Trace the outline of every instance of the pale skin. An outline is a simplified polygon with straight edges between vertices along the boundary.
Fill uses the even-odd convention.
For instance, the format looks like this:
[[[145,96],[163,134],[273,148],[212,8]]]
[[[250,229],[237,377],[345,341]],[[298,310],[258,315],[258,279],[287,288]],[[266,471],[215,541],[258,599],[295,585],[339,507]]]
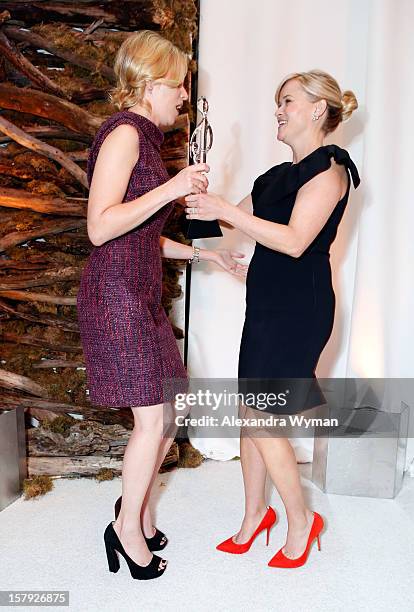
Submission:
[[[295,258],[300,257],[324,226],[340,199],[345,195],[348,184],[348,177],[345,168],[332,161],[330,168],[311,179],[298,192],[288,226],[253,217],[252,202],[250,194],[235,207],[219,195],[211,193],[192,194],[186,197],[188,218],[208,220],[218,219],[246,234],[262,245]],[[250,538],[267,511],[265,499],[265,481],[268,473],[285,506],[288,523],[288,532],[283,551],[286,556],[293,559],[298,557],[304,552],[313,520],[313,513],[306,505],[294,450],[288,438],[256,437],[246,431],[241,437],[241,459],[245,493],[245,513],[240,530],[233,538],[236,543],[244,543]],[[278,123],[277,139],[288,145],[293,151],[293,163],[297,163],[324,143],[325,134],[322,127],[327,109],[326,100],[311,101],[297,80],[293,79],[286,82],[279,93],[275,113]]]
[[[133,169],[139,158],[139,137],[136,129],[129,125],[119,125],[105,139],[98,154],[91,184],[88,204],[87,227],[89,238],[96,247],[137,227],[168,203],[192,193],[206,192],[208,185],[206,174],[210,168],[205,164],[197,164],[184,169],[166,183],[127,203],[122,202]],[[131,407],[134,418],[134,427],[124,455],[122,471],[122,505],[120,513],[113,526],[127,554],[139,565],[146,566],[151,562],[152,557],[144,538],[153,536],[155,532],[149,504],[151,489],[164,458],[175,436],[176,428],[163,435],[163,404],[149,406]],[[179,113],[179,109],[188,95],[182,83],[175,87],[150,81],[145,88],[143,100],[128,109],[146,117],[158,126],[173,125]],[[213,262],[236,276],[245,276],[248,267],[238,262],[244,255],[236,251],[200,249],[200,259]],[[191,246],[181,244],[161,236],[160,247],[162,257],[186,260],[191,258],[193,251]],[[151,111],[144,105],[150,103]]]

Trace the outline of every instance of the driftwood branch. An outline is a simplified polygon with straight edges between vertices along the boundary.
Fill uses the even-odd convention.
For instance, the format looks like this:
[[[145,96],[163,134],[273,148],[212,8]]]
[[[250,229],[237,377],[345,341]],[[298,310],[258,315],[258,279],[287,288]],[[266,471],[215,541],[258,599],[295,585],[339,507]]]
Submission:
[[[54,296],[42,293],[28,292],[16,290],[0,290],[0,297],[1,297],[18,301],[38,302],[55,304],[58,305],[69,305],[76,306],[76,296],[72,297],[68,297]]]
[[[22,275],[12,276],[10,275],[6,278],[0,278],[0,290],[21,289],[39,286],[43,286],[53,284],[57,282],[63,282],[80,279],[81,269],[79,268],[71,266],[57,269],[50,269],[42,272],[38,275],[32,276]]]
[[[0,332],[0,337],[3,342],[8,342],[18,344],[41,347],[53,352],[62,353],[77,353],[83,351],[80,345],[56,343],[27,334],[20,335],[12,332]]]
[[[23,391],[42,398],[47,398],[48,394],[47,390],[29,378],[15,373],[0,369],[0,387],[8,389]]]
[[[37,369],[60,368],[80,368],[78,367],[84,368],[85,366],[84,362],[78,361],[72,361],[52,359],[46,359],[39,362],[34,363],[32,367]]]
[[[17,28],[12,26],[7,26],[2,29],[10,38],[27,43],[37,48],[45,49],[47,51],[70,63],[86,69],[95,73],[99,73],[112,83],[116,81],[114,70],[110,67],[106,65],[61,48],[52,42],[35,33]]]
[[[82,415],[84,410],[87,410],[81,406],[54,401],[55,400],[40,399],[33,397],[24,397],[16,395],[6,394],[2,396],[2,404],[9,408],[18,407],[43,409],[50,410],[57,413],[68,413]]]
[[[175,15],[173,9],[168,6],[160,7],[154,7],[153,0],[130,0],[122,4],[117,0],[107,0],[94,6],[81,1],[75,2],[49,2],[42,0],[35,2],[16,2],[3,0],[2,4],[3,8],[12,11],[14,18],[23,19],[27,24],[38,23],[47,19],[56,21],[60,20],[83,26],[91,19],[101,19],[107,24],[125,28],[129,30],[140,29],[160,29],[169,28],[174,25]]]
[[[126,31],[111,29],[104,27],[99,27],[91,33],[84,36],[84,40],[92,40],[95,46],[99,47],[106,44],[106,39],[110,36],[112,40],[118,39],[119,45],[130,35],[130,32]],[[79,36],[81,36],[85,33],[79,32]]]
[[[102,18],[97,20],[92,23],[81,33],[81,37],[84,38],[88,36],[98,28],[105,22]]]
[[[23,88],[8,84],[0,83],[0,108],[33,114],[61,124],[73,131],[88,134],[94,137],[95,133],[102,123],[104,119],[93,115],[74,104],[51,94],[28,88]]]
[[[80,162],[78,161],[87,162],[88,158],[89,152],[88,150],[81,150],[77,151],[71,151],[66,154],[68,158],[74,162]]]
[[[30,456],[77,456],[81,455],[88,456],[123,456],[131,431],[120,424],[114,424],[106,425],[96,421],[75,420],[64,436],[50,428],[38,427],[29,429],[27,433],[29,452]]]
[[[9,62],[10,62],[23,74],[28,77],[30,81],[56,95],[66,98],[68,97],[67,93],[59,86],[45,75],[28,60],[6,36],[3,29],[0,33],[0,52],[2,52]]]
[[[0,253],[19,244],[22,244],[30,240],[49,235],[57,234],[82,227],[86,225],[85,219],[71,218],[72,219],[58,220],[50,222],[47,221],[32,230],[12,232],[1,238],[0,239]]]
[[[70,159],[61,151],[57,148],[49,145],[32,136],[27,134],[22,130],[4,117],[0,116],[0,131],[14,140],[23,146],[56,161],[78,180],[84,187],[88,188],[88,183],[86,173],[75,163]]]
[[[79,329],[76,322],[67,320],[50,314],[46,315],[42,314],[35,315],[19,311],[0,299],[0,310],[6,313],[13,315],[18,318],[32,322],[37,324],[46,325],[59,328],[65,331],[75,333],[79,333]]]
[[[43,269],[47,268],[49,264],[46,260],[30,261],[19,261],[8,259],[0,259],[0,270],[9,269],[32,270],[36,270]]]
[[[67,216],[86,217],[87,201],[85,198],[64,198],[39,196],[23,190],[8,188],[0,188],[0,206],[22,209],[29,209],[41,213]]]
[[[122,456],[117,457],[101,455],[81,455],[77,456],[54,456],[29,457],[27,462],[28,468],[28,476],[32,477],[35,475],[46,474],[52,476],[71,476],[80,477],[95,476],[98,472],[104,468],[112,470],[116,476],[120,476],[122,472]],[[178,444],[174,442],[171,446],[164,460],[159,473],[161,473],[169,470],[178,464],[179,454]]]
[[[42,139],[53,139],[72,140],[82,142],[89,144],[91,141],[91,136],[85,134],[81,134],[68,130],[61,129],[51,126],[41,126],[23,125],[21,129],[30,134]],[[12,139],[8,137],[0,137],[0,144],[6,144],[12,141]]]
[[[59,416],[61,416],[58,414],[48,410],[35,408],[31,407],[33,408],[26,408],[25,411],[29,416],[33,417],[39,421],[41,423],[47,420],[49,421],[53,420]]]
[[[27,461],[28,477],[30,478],[36,475],[65,476],[65,477],[74,476],[82,476],[84,477],[96,475],[102,468],[112,469],[115,475],[121,475],[122,471],[122,457],[114,458],[116,457],[103,456],[99,456],[57,457],[28,457]]]
[[[68,191],[75,194],[77,191],[72,185],[68,184],[68,181],[63,179],[56,168],[53,165],[53,169],[40,171],[30,164],[26,162],[17,162],[12,159],[14,158],[0,158],[0,174],[9,177],[15,177],[23,181],[34,180],[38,180],[53,183],[59,187],[64,193]],[[76,159],[69,155],[67,156],[74,161],[78,161],[81,159]],[[14,140],[10,138],[9,141]]]

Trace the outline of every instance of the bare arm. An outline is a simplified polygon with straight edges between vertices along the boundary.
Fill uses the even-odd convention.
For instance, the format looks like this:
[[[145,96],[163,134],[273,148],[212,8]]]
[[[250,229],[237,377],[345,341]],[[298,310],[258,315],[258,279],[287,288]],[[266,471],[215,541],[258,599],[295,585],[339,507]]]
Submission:
[[[215,194],[201,194],[197,196],[187,196],[186,200],[189,206],[197,206],[199,214],[195,215],[190,214],[189,218],[204,218],[216,215],[251,237],[262,245],[294,257],[300,257],[324,226],[344,192],[347,178],[344,167],[338,169],[334,161],[330,169],[317,175],[303,186],[298,192],[290,220],[288,225],[267,221],[251,215],[238,207],[233,206]]]
[[[251,215],[253,214],[253,210],[252,199],[251,194],[249,194],[243,198],[237,205],[237,208]]]
[[[199,254],[200,261],[208,261],[213,262],[225,270],[236,276],[246,276],[248,266],[241,263],[236,260],[244,258],[244,253],[222,249],[211,250],[207,249],[200,249]],[[193,254],[193,247],[188,245],[182,244],[162,236],[160,238],[160,245],[162,257],[174,259],[185,259],[189,260]]]
[[[161,256],[165,258],[187,260],[191,258],[193,253],[193,246],[187,245],[174,241],[167,237],[161,236],[160,239]],[[206,249],[200,249],[200,259],[205,259],[202,255]]]
[[[127,203],[122,203],[131,175],[132,171],[139,158],[139,139],[137,131],[133,126],[125,124],[117,127],[106,137],[99,151],[95,166],[91,183],[88,203],[87,224],[88,235],[91,241],[95,246],[99,246],[107,241],[122,235],[141,224],[166,204],[176,198],[191,192],[192,186],[196,185],[204,190],[207,180],[201,171],[208,171],[208,165],[200,164],[186,168],[164,184]]]
[[[193,247],[190,245],[186,245],[175,241],[161,235],[160,240],[161,256],[165,258],[188,260],[193,256]],[[200,261],[216,261],[216,255],[219,250],[215,251],[207,249],[200,248]],[[245,256],[240,253],[240,257]]]
[[[249,194],[243,198],[236,206],[239,209],[245,211],[248,215],[253,215],[253,210],[252,199],[251,194]],[[221,219],[220,226],[226,227],[228,229],[235,229],[234,226],[227,222]]]

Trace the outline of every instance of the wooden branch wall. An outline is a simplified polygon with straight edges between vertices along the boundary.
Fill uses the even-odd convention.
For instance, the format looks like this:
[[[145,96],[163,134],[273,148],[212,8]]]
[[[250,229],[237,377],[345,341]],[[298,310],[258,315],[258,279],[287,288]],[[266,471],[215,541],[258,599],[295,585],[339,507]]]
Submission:
[[[195,0],[74,0],[24,2],[15,0],[0,3],[0,302],[1,346],[0,385],[2,393],[1,407],[23,406],[27,414],[37,419],[40,426],[28,430],[29,474],[43,473],[60,474],[76,472],[91,474],[105,464],[105,459],[119,471],[119,450],[126,442],[124,434],[133,427],[130,410],[93,409],[88,400],[84,365],[76,314],[76,297],[81,271],[92,248],[86,232],[87,184],[85,172],[88,150],[97,130],[106,117],[116,111],[107,101],[107,92],[114,82],[113,62],[117,49],[129,32],[144,29],[156,29],[190,54],[197,28]],[[167,133],[163,147],[163,157],[171,176],[188,164],[190,101],[172,130]],[[164,281],[163,304],[168,314],[173,299],[180,295],[179,279],[180,265],[172,261],[164,261]],[[181,230],[182,210],[177,210],[164,233],[184,242]],[[81,421],[71,418],[71,414],[83,416]],[[175,329],[176,337],[182,337],[182,330]],[[191,76],[189,72],[187,87],[191,90]]]

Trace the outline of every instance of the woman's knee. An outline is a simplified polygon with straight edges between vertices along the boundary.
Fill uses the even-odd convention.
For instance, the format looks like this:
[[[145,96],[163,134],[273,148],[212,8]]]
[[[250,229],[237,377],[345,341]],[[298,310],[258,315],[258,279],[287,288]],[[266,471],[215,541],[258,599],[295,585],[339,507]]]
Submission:
[[[163,404],[158,404],[160,405],[135,407],[131,407],[134,417],[134,430],[141,433],[162,433],[164,422],[164,417]]]

